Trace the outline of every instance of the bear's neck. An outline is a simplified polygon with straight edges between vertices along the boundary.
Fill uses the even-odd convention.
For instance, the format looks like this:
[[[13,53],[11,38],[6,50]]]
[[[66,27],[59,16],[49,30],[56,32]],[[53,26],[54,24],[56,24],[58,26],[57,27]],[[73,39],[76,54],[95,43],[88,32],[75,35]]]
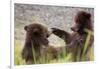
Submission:
[[[26,38],[25,44],[26,46],[34,48],[35,52],[36,51],[38,50],[39,52],[40,47],[40,43],[39,45],[38,41],[34,40],[33,41],[31,37],[29,40],[29,36],[28,38]]]

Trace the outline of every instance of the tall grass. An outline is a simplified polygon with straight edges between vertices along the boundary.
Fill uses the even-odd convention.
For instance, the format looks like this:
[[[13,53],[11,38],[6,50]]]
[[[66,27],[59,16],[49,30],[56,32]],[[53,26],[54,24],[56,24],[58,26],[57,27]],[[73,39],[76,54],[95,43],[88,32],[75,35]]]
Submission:
[[[93,51],[94,47],[91,48],[89,54],[90,55],[86,55],[85,53],[88,47],[89,42],[91,37],[92,34],[93,36],[93,32],[89,31],[88,30],[88,35],[85,42],[82,54],[82,55],[81,59],[79,53],[80,55],[80,51],[79,50],[77,54],[79,54],[75,56],[77,57],[73,57],[72,53],[67,53],[65,47],[62,51],[62,52],[59,53],[57,58],[53,59],[52,60],[53,53],[51,53],[52,49],[49,48],[47,53],[43,55],[38,56],[40,57],[37,61],[36,55],[35,57],[36,54],[33,47],[32,47],[34,62],[33,60],[34,64],[45,64],[49,63],[47,64],[52,63],[60,63],[73,62],[73,58],[76,58],[78,62],[79,61],[87,61],[87,56],[89,58],[88,61],[93,61],[94,59],[94,49]],[[22,50],[20,41],[15,40],[14,55],[14,61],[15,65],[25,65],[26,64],[25,60],[23,60],[21,56],[21,52]]]
[[[17,41],[15,41],[14,52],[14,64],[17,65],[22,65],[27,64],[24,62],[26,61],[22,59],[21,53],[22,49],[20,41],[15,40]]]
[[[88,33],[84,46],[83,50],[81,60],[83,60],[84,61],[86,59],[86,53],[89,45],[89,43],[91,41],[91,36],[93,36],[93,32],[87,29],[84,30]],[[90,62],[91,60],[95,60],[93,58],[91,59],[91,57],[94,57],[94,55],[93,52],[90,53],[91,57],[88,58],[90,59]],[[90,51],[91,51],[91,50]],[[93,51],[93,50],[92,50]]]

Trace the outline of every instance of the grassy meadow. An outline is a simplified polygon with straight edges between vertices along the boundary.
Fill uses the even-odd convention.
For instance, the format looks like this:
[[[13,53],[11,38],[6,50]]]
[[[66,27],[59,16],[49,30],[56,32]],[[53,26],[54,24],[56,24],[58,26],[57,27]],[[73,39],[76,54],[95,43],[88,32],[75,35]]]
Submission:
[[[49,52],[48,54],[44,56],[45,55],[41,56],[42,57],[38,60],[37,61],[35,57],[34,56],[34,61],[35,63],[33,64],[44,64],[57,63],[62,63],[73,62],[73,58],[76,58],[78,60],[75,62],[86,61],[93,61],[94,59],[94,48],[92,47],[89,51],[87,56],[85,53],[86,49],[87,51],[88,42],[90,41],[91,31],[87,37],[86,41],[84,45],[83,54],[82,52],[82,56],[80,59],[80,54],[79,56],[77,52],[76,57],[73,57],[72,53],[67,53],[65,49],[63,49],[63,50],[60,55],[60,52],[56,59],[51,59],[52,57],[52,53],[50,53],[50,48],[49,50],[48,48]],[[25,60],[22,59],[21,54],[22,49],[20,41],[15,40],[15,46],[14,50],[15,48],[14,53],[15,54],[14,59],[15,65],[25,65],[25,63],[26,65]],[[33,48],[33,55],[35,55],[34,50]]]

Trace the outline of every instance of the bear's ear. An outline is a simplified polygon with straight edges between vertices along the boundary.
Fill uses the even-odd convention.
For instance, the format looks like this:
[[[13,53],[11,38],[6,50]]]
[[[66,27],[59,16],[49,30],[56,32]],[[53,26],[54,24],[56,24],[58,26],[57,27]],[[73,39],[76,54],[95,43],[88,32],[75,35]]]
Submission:
[[[25,26],[24,29],[25,30],[27,31],[27,26]]]

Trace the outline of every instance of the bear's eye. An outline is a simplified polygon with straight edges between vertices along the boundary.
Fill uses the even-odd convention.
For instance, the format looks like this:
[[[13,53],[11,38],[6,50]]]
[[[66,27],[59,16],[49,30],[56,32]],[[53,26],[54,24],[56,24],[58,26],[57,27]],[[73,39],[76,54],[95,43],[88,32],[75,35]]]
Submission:
[[[40,36],[40,31],[38,29],[34,29],[32,30],[33,34],[33,35],[38,36]]]
[[[37,32],[33,32],[34,35],[38,36],[40,34]]]

